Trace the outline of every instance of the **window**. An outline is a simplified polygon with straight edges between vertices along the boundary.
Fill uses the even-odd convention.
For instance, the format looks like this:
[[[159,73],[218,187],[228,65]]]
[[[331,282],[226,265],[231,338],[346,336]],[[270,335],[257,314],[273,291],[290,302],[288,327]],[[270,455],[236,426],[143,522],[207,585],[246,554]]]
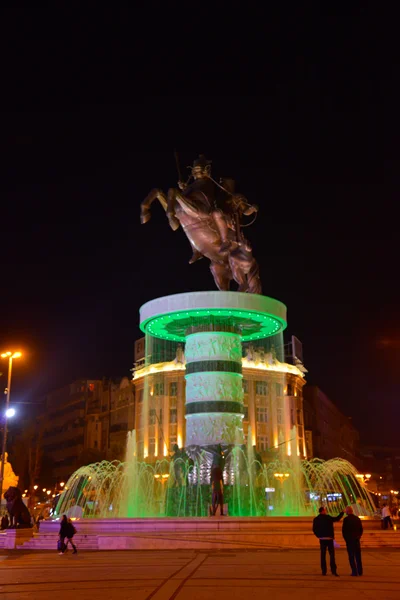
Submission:
[[[160,426],[163,422],[163,410],[162,407],[160,410],[159,421]]]
[[[268,385],[267,387],[267,382],[263,381],[256,381],[256,394],[265,396],[267,395]]]
[[[144,391],[145,390],[141,389],[137,391],[137,400],[139,404],[143,402]]]
[[[259,452],[263,452],[267,451],[269,446],[268,441],[268,437],[266,436],[259,436],[257,440],[257,449]]]
[[[154,456],[155,454],[155,438],[150,438],[149,441],[149,454],[150,456]]]
[[[171,451],[173,447],[176,443],[177,445],[177,437],[175,436],[171,436],[169,439],[169,447]]]
[[[243,380],[243,391],[244,393],[248,393],[248,380],[244,379]]]
[[[293,396],[293,385],[288,383],[287,385],[287,389],[286,394],[289,396]]]
[[[301,410],[298,409],[297,412],[297,423],[298,425],[302,425]]]
[[[169,422],[172,423],[177,423],[177,408],[171,408],[170,411],[170,418]]]
[[[243,406],[244,412],[244,420],[247,421],[248,421],[248,406],[246,405]]]
[[[98,442],[96,439],[94,442],[94,448],[97,449],[98,447]]]
[[[267,418],[267,408],[265,407],[257,407],[257,422],[262,423],[266,423],[268,419]]]
[[[177,396],[177,382],[171,382],[169,385],[169,396],[170,396],[174,397]]]
[[[290,416],[291,426],[292,428],[295,424],[294,413],[294,409],[290,409]]]
[[[275,384],[276,388],[276,395],[278,396],[282,396],[283,394],[283,385],[281,383],[277,383]]]
[[[149,425],[154,425],[156,422],[156,410],[154,409],[150,409],[149,412]]]
[[[164,382],[154,383],[154,395],[157,396],[164,395]]]
[[[93,392],[95,388],[95,384],[94,383],[90,383],[88,386],[90,392]]]
[[[282,424],[283,420],[282,417],[283,417],[282,413],[282,409],[280,408],[278,408],[277,411],[277,422],[278,424]]]

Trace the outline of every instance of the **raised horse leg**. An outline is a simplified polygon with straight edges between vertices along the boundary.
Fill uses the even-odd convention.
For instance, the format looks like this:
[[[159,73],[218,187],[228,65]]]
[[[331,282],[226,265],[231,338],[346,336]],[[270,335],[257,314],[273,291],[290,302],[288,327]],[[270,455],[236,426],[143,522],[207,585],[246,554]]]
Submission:
[[[152,204],[155,200],[159,200],[160,203],[166,212],[168,217],[168,202],[167,198],[162,190],[154,188],[148,195],[145,199],[141,204],[141,223],[144,224],[148,222],[151,218],[151,213],[150,208]],[[177,229],[179,226],[179,222],[172,227],[171,220],[170,224],[173,229]]]

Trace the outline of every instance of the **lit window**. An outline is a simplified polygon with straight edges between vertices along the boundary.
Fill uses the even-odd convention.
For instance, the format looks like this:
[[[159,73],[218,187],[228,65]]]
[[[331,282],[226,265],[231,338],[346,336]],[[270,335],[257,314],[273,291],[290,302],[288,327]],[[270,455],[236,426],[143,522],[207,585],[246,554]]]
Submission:
[[[268,437],[266,436],[258,436],[257,443],[257,449],[259,452],[263,452],[267,451],[269,446],[268,441]]]
[[[268,389],[268,385],[266,381],[256,381],[256,394],[259,395],[266,396],[267,394]]]
[[[170,423],[177,423],[177,408],[171,408],[170,411]]]
[[[157,396],[164,395],[164,383],[162,382],[158,382],[160,383],[155,383],[154,388],[154,395]]]
[[[257,407],[257,422],[261,423],[265,423],[268,421],[267,414],[267,407]]]

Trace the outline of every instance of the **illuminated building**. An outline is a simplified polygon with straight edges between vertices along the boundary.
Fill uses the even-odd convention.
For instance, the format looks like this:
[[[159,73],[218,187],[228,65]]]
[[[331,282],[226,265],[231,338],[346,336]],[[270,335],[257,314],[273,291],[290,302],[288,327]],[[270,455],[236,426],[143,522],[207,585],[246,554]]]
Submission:
[[[298,366],[277,360],[272,352],[265,352],[264,348],[245,345],[242,361],[244,402],[243,428],[246,445],[249,432],[251,430],[251,443],[264,458],[270,457],[280,450],[286,456],[296,453],[302,458],[306,456],[303,415],[303,399],[302,390],[305,383],[303,370]],[[169,456],[175,444],[184,448],[186,441],[185,399],[185,361],[182,347],[172,346],[162,353],[167,359],[144,366],[144,339],[138,341],[135,347],[135,365],[133,382],[135,387],[136,409],[135,421],[139,456],[143,456],[149,460]],[[149,399],[146,406],[146,395]]]

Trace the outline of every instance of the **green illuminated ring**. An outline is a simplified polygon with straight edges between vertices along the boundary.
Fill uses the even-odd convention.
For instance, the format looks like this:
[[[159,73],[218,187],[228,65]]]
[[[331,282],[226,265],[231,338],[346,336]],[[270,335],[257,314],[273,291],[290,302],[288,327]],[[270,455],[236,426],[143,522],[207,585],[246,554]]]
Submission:
[[[240,327],[240,336],[244,342],[269,337],[277,334],[286,328],[286,306],[275,299],[263,296],[234,292],[213,292],[195,292],[164,297],[153,300],[142,306],[140,310],[141,323],[140,327],[143,332],[154,337],[180,342],[185,342],[188,330],[194,325],[198,326],[202,321],[206,332],[208,320],[221,320],[221,324],[226,320]]]

